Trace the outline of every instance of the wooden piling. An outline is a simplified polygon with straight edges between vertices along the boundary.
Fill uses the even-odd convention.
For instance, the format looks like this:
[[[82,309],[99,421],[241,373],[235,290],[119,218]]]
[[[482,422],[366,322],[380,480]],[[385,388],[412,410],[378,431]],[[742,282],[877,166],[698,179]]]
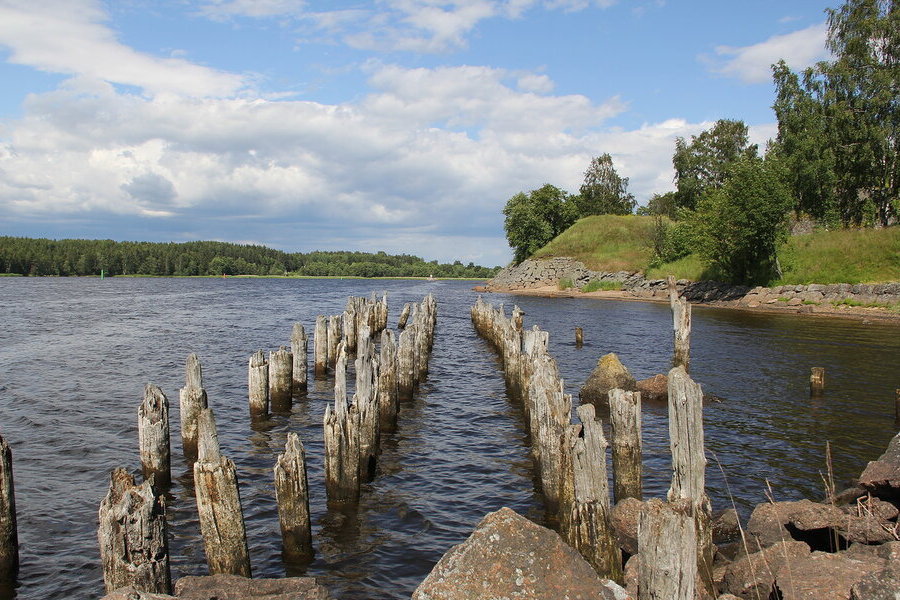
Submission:
[[[328,338],[327,324],[326,317],[322,315],[317,315],[314,331],[314,376],[317,378],[324,376],[327,370]]]
[[[692,305],[678,294],[674,277],[668,276],[668,288],[671,306],[673,313],[674,351],[673,366],[682,366],[689,373],[690,359],[691,306]]]
[[[576,347],[579,348],[583,347],[583,331],[582,327],[575,327],[575,337]]]
[[[572,401],[570,395],[564,393],[563,381],[559,378],[555,362],[547,354],[536,364],[530,380],[528,395],[531,408],[532,436],[532,444],[536,447],[540,470],[542,489],[549,512],[556,512],[559,506],[563,467],[563,437],[571,419]]]
[[[269,400],[273,410],[280,411],[290,410],[292,402],[293,360],[293,354],[283,346],[278,350],[269,353],[268,370]]]
[[[614,487],[614,499],[616,503],[626,498],[642,499],[642,451],[641,428],[641,399],[640,392],[629,392],[619,389],[611,389],[609,393],[610,417],[612,448],[612,460]]]
[[[324,428],[324,460],[327,498],[331,502],[356,502],[359,497],[360,486],[359,473],[359,414],[355,407],[348,405],[346,394],[346,353],[342,343],[339,347],[335,370],[335,398],[334,409],[330,404],[326,406],[323,422]]]
[[[292,375],[292,395],[304,394],[308,388],[308,338],[303,325],[296,322],[293,326],[291,340],[291,350],[293,358]]]
[[[900,389],[895,389],[895,423],[900,425]]]
[[[234,463],[220,452],[213,413],[208,408],[201,412],[199,421],[200,431],[198,450],[198,459],[194,466],[195,493],[202,536],[210,574],[233,574],[250,578],[251,574],[248,546],[236,471]]]
[[[376,460],[380,443],[380,432],[379,423],[380,409],[377,395],[378,387],[378,365],[374,353],[374,345],[371,339],[369,327],[365,325],[360,328],[355,364],[356,382],[353,404],[359,415],[359,481],[368,481],[374,476]]]
[[[201,363],[198,356],[193,353],[186,358],[186,366],[185,387],[180,389],[179,396],[180,417],[183,454],[192,461],[197,457],[197,418],[201,410],[208,407],[207,393],[203,387]]]
[[[411,311],[412,307],[412,303],[408,302],[404,304],[399,317],[397,326],[398,330],[402,330],[406,327]]]
[[[396,427],[399,408],[398,364],[397,352],[398,350],[393,333],[390,329],[386,329],[382,332],[379,363],[378,396],[380,428],[384,431],[394,431]]]
[[[342,322],[342,315],[333,315],[328,318],[327,331],[327,361],[328,367],[333,367],[337,359],[337,347],[342,338],[343,327]]]
[[[355,353],[356,349],[358,335],[357,330],[358,321],[356,311],[351,308],[351,301],[355,299],[351,297],[348,301],[348,308],[344,311],[342,319],[343,335],[342,340],[345,344],[345,348],[348,353]]]
[[[820,396],[824,394],[825,388],[825,368],[821,367],[812,367],[810,377],[810,396]]]
[[[263,415],[268,413],[269,409],[269,364],[262,350],[259,350],[249,358],[248,386],[249,392],[249,408],[252,415]]]
[[[172,590],[166,528],[165,505],[162,498],[156,496],[149,480],[137,486],[133,476],[124,469],[118,468],[112,471],[108,493],[100,504],[98,536],[106,592],[110,593],[122,587],[133,586],[137,591],[158,594],[170,594]]]
[[[278,455],[274,470],[275,494],[278,507],[284,554],[289,557],[307,557],[313,554],[310,517],[307,474],[304,448],[297,433],[289,432],[287,438],[284,453]]]
[[[162,488],[171,484],[170,436],[169,421],[169,406],[168,399],[159,387],[148,383],[145,387],[143,399],[138,411],[138,429],[140,460],[144,479],[149,481],[152,477],[155,485]]]
[[[15,578],[19,565],[16,508],[12,460],[12,452],[6,440],[0,435],[0,582],[12,582]]]
[[[640,515],[638,523],[638,549],[640,556],[638,579],[638,600],[695,600],[697,568],[697,543],[694,521],[690,502],[684,500],[673,503],[665,503],[655,498],[648,501]]]
[[[413,324],[404,329],[399,337],[398,352],[398,395],[401,400],[408,400],[412,398],[414,392],[416,377],[416,326]]]

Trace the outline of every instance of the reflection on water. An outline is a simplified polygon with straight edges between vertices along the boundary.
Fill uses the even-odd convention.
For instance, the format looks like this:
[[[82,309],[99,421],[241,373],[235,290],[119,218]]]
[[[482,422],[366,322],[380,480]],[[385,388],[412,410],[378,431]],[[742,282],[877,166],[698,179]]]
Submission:
[[[0,430],[14,450],[22,564],[17,599],[98,598],[103,588],[96,538],[97,510],[114,466],[138,467],[136,414],[145,382],[160,384],[170,399],[173,427],[173,484],[168,496],[173,577],[206,573],[189,463],[180,456],[177,400],[187,354],[195,351],[202,360],[205,386],[216,415],[222,449],[237,465],[254,576],[316,575],[340,598],[406,598],[445,551],[464,539],[484,514],[506,505],[538,522],[546,522],[531,463],[521,412],[506,397],[496,355],[473,332],[467,311],[476,297],[466,282],[292,280],[40,279],[0,279]],[[763,500],[767,481],[778,500],[821,496],[825,440],[831,441],[838,480],[850,478],[881,453],[893,433],[893,391],[900,386],[900,327],[790,315],[754,314],[694,307],[692,373],[708,393],[725,399],[705,406],[706,443],[711,456],[708,478],[714,509],[730,506],[732,497],[745,516],[752,505]],[[377,476],[365,485],[359,507],[327,506],[324,491],[322,421],[325,405],[332,400],[331,380],[310,381],[309,394],[294,398],[292,405],[261,419],[251,419],[247,404],[247,360],[254,351],[288,344],[293,322],[301,320],[310,332],[316,315],[342,312],[347,296],[388,290],[393,325],[403,304],[433,292],[438,300],[438,327],[429,378],[415,398],[401,406],[397,431],[384,436]],[[518,303],[526,312],[526,325],[537,324],[551,333],[551,353],[558,359],[568,391],[575,395],[602,353],[615,352],[638,379],[668,370],[671,351],[671,314],[666,304],[492,296],[492,302]],[[271,468],[290,431],[299,433],[307,452],[315,555],[311,560],[287,560],[282,555]],[[643,411],[646,494],[662,496],[670,483],[666,406],[646,404]],[[808,377],[811,366],[826,367],[827,389],[823,398],[809,398]],[[575,326],[584,328],[584,347],[575,347]]]

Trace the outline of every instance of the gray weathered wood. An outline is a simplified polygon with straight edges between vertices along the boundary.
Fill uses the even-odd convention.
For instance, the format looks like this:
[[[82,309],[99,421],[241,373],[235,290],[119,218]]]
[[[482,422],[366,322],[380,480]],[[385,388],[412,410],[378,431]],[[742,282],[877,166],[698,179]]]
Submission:
[[[274,411],[289,411],[292,403],[293,355],[283,345],[279,350],[270,352],[268,362],[268,368],[269,402]]]
[[[357,351],[357,357],[355,362],[356,380],[354,399],[354,408],[359,412],[359,465],[360,481],[370,480],[374,475],[376,459],[380,443],[379,415],[380,411],[377,395],[378,387],[378,365],[368,326],[363,325],[360,330]]]
[[[327,361],[328,367],[333,367],[337,359],[337,348],[342,338],[343,330],[342,319],[342,315],[333,315],[328,318],[327,333]]]
[[[249,408],[252,415],[262,415],[268,413],[269,409],[269,364],[262,350],[259,350],[249,358],[248,380],[249,400]]]
[[[399,337],[398,352],[398,392],[400,400],[408,400],[412,398],[414,392],[416,380],[416,349],[416,327],[414,323],[407,326],[402,332]]]
[[[358,320],[356,311],[350,308],[350,303],[348,300],[348,308],[344,311],[342,319],[343,335],[342,339],[345,344],[345,348],[348,353],[355,353],[356,349],[358,333],[357,332]],[[354,300],[352,297],[350,301]]]
[[[528,395],[531,408],[532,442],[536,447],[540,470],[542,489],[548,509],[552,512],[556,512],[559,506],[563,467],[563,442],[564,432],[570,421],[572,407],[570,395],[564,393],[563,381],[558,377],[558,372],[555,362],[548,354],[543,359],[535,364],[535,369],[531,376]]]
[[[12,453],[7,441],[0,435],[0,582],[11,582],[15,577],[19,564],[16,508]]]
[[[333,410],[330,404],[326,406],[324,418],[324,435],[325,449],[324,454],[326,489],[327,497],[330,502],[358,502],[360,490],[359,469],[359,414],[355,407],[349,407],[338,402]]]
[[[182,445],[184,455],[191,461],[195,459],[197,454],[197,418],[201,410],[208,406],[207,393],[203,387],[201,363],[198,356],[192,353],[187,357],[186,366],[185,386],[179,390],[179,399]]]
[[[618,502],[629,497],[642,500],[642,451],[641,428],[641,399],[640,392],[629,392],[619,389],[611,389],[609,393],[613,478],[614,482],[614,501]]]
[[[309,341],[304,326],[300,323],[294,323],[292,331],[291,342],[291,350],[293,358],[292,377],[292,394],[296,395],[305,393],[308,388],[308,349]]]
[[[214,462],[219,460],[221,454],[214,415],[212,409],[207,407],[200,411],[197,419],[198,429],[198,460],[202,460],[206,462]]]
[[[825,368],[821,367],[812,367],[810,377],[810,396],[820,396],[824,394],[825,388]]]
[[[168,594],[172,591],[166,528],[165,505],[162,497],[157,497],[149,481],[136,485],[133,476],[124,469],[118,468],[112,471],[108,493],[100,504],[98,536],[105,586],[107,593],[130,585],[140,592]]]
[[[291,431],[287,436],[284,454],[278,455],[274,470],[275,494],[278,507],[280,525],[282,536],[284,553],[289,557],[302,556],[312,556],[312,544],[307,473],[305,459],[305,452],[299,436]]]
[[[638,549],[640,556],[638,579],[638,600],[695,600],[697,571],[697,545],[694,521],[690,501],[681,501],[671,504],[655,499],[650,499],[640,514],[638,525]]]
[[[670,299],[670,305],[673,312],[674,350],[673,366],[681,366],[688,372],[690,367],[690,344],[691,322],[691,304],[678,295],[674,276],[668,276],[668,288]]]
[[[386,328],[382,333],[381,342],[379,364],[378,395],[380,428],[384,431],[393,431],[396,427],[399,407],[398,366],[397,347],[393,332]]]
[[[169,419],[169,403],[167,398],[160,388],[152,384],[146,384],[142,402],[138,410],[138,431],[140,458],[143,475],[146,480],[154,479],[154,484],[160,487],[167,487],[171,482],[170,436]]]
[[[328,334],[326,317],[322,315],[318,315],[316,319],[314,331],[314,376],[317,378],[322,377],[327,372],[328,340]]]
[[[398,319],[398,330],[403,330],[407,325],[408,320],[411,312],[412,307],[412,303],[408,302],[404,304]]]

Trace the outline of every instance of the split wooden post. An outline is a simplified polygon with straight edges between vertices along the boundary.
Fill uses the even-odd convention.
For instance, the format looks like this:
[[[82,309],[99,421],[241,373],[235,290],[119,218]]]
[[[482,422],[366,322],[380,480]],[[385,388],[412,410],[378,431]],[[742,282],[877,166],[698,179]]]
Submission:
[[[824,394],[825,388],[825,368],[821,367],[812,367],[810,377],[810,396],[820,396]]]
[[[337,348],[342,338],[343,328],[341,315],[333,315],[328,318],[327,331],[327,363],[329,367],[333,367],[337,359]]]
[[[268,413],[269,407],[269,364],[262,350],[259,350],[249,358],[248,386],[249,392],[249,407],[252,415],[263,415]]]
[[[575,327],[575,335],[576,347],[579,348],[583,347],[583,331],[582,327]]]
[[[648,501],[640,515],[638,523],[638,549],[640,556],[638,579],[638,600],[695,600],[697,568],[697,544],[694,520],[690,502],[684,500],[673,503],[665,503],[655,498]]]
[[[212,410],[208,408],[201,412],[199,423],[200,431],[198,449],[198,458],[194,465],[195,492],[202,536],[210,574],[233,574],[250,578],[251,573],[245,526],[235,466],[231,460],[221,454]]]
[[[393,332],[389,329],[385,329],[382,334],[380,352],[378,382],[379,421],[381,429],[385,431],[394,431],[396,427],[399,408],[399,400],[397,346]]]
[[[412,307],[412,303],[408,302],[403,305],[398,321],[398,329],[401,330],[405,329],[409,318]]]
[[[280,411],[290,410],[292,402],[293,354],[283,346],[279,350],[269,352],[268,369],[269,400],[273,410]]]
[[[563,381],[559,377],[555,361],[548,355],[543,355],[539,361],[535,361],[528,392],[531,409],[532,437],[539,461],[542,488],[548,508],[552,512],[557,512],[560,504],[563,467],[563,450],[564,433],[571,419],[572,401],[571,396],[564,393]]]
[[[292,375],[292,394],[295,395],[301,394],[306,392],[308,388],[308,338],[303,325],[300,323],[294,323],[292,331],[291,342],[291,350],[293,358]]]
[[[317,378],[322,377],[327,372],[328,336],[326,316],[321,315],[317,315],[314,332],[314,376]]]
[[[640,392],[627,392],[621,389],[611,389],[609,393],[610,417],[612,448],[612,460],[614,487],[614,499],[616,503],[626,498],[642,499],[642,451],[641,428],[641,399]]]
[[[683,366],[685,371],[689,371],[690,361],[691,306],[687,300],[678,295],[675,278],[671,274],[668,278],[668,288],[671,306],[673,313],[674,345],[674,353],[673,366]]]
[[[348,405],[346,394],[346,353],[344,344],[340,344],[335,369],[335,402],[333,410],[330,404],[326,406],[324,418],[324,460],[327,498],[331,502],[356,502],[359,497],[360,488],[359,471],[359,413],[356,408]]]
[[[14,580],[17,572],[19,563],[18,550],[17,522],[14,483],[12,461],[12,452],[6,440],[0,435],[0,582],[10,582]]]
[[[203,387],[201,363],[198,356],[193,353],[186,358],[186,366],[185,387],[180,389],[179,394],[182,446],[185,457],[192,461],[196,458],[198,434],[197,419],[201,410],[208,407],[207,393]]]
[[[711,505],[705,490],[705,470],[707,462],[705,455],[701,386],[692,380],[683,367],[678,366],[668,372],[668,388],[669,428],[673,470],[672,483],[667,495],[668,501],[686,500],[690,501],[696,527],[697,569],[705,586],[712,592],[713,580],[712,571],[713,551],[711,521]]]
[[[398,391],[399,399],[404,400],[408,400],[412,398],[414,391],[416,380],[416,331],[417,327],[413,324],[404,329],[399,337],[398,354]]]
[[[166,528],[165,505],[162,498],[156,496],[149,480],[136,486],[134,477],[123,468],[112,470],[109,491],[100,504],[98,536],[106,591],[110,593],[119,588],[131,586],[141,593],[170,594],[172,590]]]
[[[284,555],[291,557],[305,557],[313,554],[310,518],[307,474],[304,447],[297,434],[291,431],[287,436],[284,454],[278,455],[274,470],[275,493],[278,508]]]
[[[144,478],[149,481],[152,476],[154,485],[162,488],[171,484],[170,432],[169,423],[169,403],[167,398],[159,387],[148,383],[145,387],[143,399],[138,411],[138,431],[140,459]]]
[[[380,443],[380,409],[377,395],[378,387],[379,371],[369,327],[364,325],[360,330],[355,363],[356,383],[353,405],[359,414],[359,481],[368,481],[374,476],[376,459]]]

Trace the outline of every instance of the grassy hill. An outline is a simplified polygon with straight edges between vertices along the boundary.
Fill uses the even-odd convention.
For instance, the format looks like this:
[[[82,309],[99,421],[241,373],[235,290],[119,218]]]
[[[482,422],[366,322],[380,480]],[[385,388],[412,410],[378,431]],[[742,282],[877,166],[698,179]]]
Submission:
[[[784,276],[781,280],[770,282],[771,285],[821,283],[875,283],[900,280],[900,226],[880,229],[844,229],[793,236],[778,250]],[[534,254],[532,258],[548,258],[554,256],[568,256],[581,261],[590,269],[598,271],[643,271],[648,278],[662,278],[668,275],[694,280],[717,279],[716,274],[708,271],[695,254],[655,268],[648,268],[652,255],[653,217],[600,215],[581,219],[546,246]]]

